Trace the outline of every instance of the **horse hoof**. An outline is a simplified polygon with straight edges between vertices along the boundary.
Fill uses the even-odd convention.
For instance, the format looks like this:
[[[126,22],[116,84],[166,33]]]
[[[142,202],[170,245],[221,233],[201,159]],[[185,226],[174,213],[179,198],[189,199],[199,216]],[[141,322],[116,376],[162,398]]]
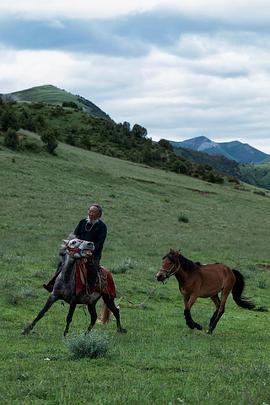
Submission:
[[[123,328],[119,328],[118,327],[117,332],[123,334],[127,333],[127,330]]]
[[[201,324],[195,323],[195,325],[194,325],[196,329],[201,330],[204,328],[200,325]]]
[[[212,335],[212,330],[208,329],[207,333],[208,335]]]

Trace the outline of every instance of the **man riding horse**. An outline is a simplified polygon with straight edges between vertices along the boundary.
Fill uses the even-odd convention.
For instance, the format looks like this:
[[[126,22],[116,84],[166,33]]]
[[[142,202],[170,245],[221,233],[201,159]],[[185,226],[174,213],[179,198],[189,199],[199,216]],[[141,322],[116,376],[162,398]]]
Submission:
[[[107,234],[107,227],[105,223],[101,220],[102,213],[102,209],[100,205],[95,203],[91,205],[88,209],[88,216],[80,221],[76,227],[74,231],[73,236],[79,239],[91,242],[93,242],[95,247],[91,257],[87,260],[87,280],[89,292],[91,292],[94,290],[100,262],[103,247]],[[47,291],[52,292],[55,280],[56,280],[57,276],[61,270],[61,262],[58,267],[57,271],[54,277],[50,280],[48,284],[44,284],[43,286]]]

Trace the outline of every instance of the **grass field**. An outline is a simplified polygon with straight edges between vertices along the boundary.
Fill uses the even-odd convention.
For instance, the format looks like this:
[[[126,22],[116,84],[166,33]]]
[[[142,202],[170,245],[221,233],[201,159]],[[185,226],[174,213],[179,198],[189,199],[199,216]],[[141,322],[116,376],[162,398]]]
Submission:
[[[111,158],[65,145],[59,145],[57,157],[12,152],[0,149],[1,187],[0,300],[1,304],[0,321],[0,403],[7,404],[256,404],[270,404],[270,342],[269,312],[243,311],[229,298],[225,313],[212,336],[206,335],[208,321],[214,309],[211,300],[201,299],[192,308],[193,317],[205,326],[202,332],[188,330],[183,317],[183,305],[174,278],[165,285],[155,282],[155,275],[161,263],[161,258],[171,247],[180,249],[185,256],[195,261],[208,262],[221,261],[245,274],[247,287],[246,295],[254,300],[258,306],[269,308],[270,286],[269,215],[270,191],[261,196],[250,186],[215,185],[187,177]],[[29,336],[21,336],[21,330],[37,313],[47,298],[47,292],[40,286],[54,273],[60,243],[86,214],[86,209],[90,202],[101,202],[109,232],[103,255],[103,264],[111,269],[129,263],[126,273],[114,275],[117,286],[123,326],[128,330],[127,336],[117,335],[114,320],[107,325],[97,325],[96,330],[107,335],[109,342],[109,351],[105,358],[73,360],[62,337],[68,306],[57,303]],[[89,322],[88,316],[80,306],[74,316],[70,332],[86,330]],[[179,221],[184,216],[189,222]]]

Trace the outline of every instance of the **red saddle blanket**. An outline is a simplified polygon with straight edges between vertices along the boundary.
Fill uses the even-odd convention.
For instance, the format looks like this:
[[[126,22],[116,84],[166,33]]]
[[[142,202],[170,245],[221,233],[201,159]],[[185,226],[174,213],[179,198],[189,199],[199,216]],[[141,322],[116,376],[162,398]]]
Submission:
[[[95,289],[97,292],[101,292],[109,295],[115,298],[116,296],[116,289],[114,281],[111,272],[107,269],[101,266],[98,272],[98,277],[96,282]],[[75,266],[75,292],[77,296],[82,291],[86,285],[87,281],[87,269],[86,264],[83,259],[77,259]]]

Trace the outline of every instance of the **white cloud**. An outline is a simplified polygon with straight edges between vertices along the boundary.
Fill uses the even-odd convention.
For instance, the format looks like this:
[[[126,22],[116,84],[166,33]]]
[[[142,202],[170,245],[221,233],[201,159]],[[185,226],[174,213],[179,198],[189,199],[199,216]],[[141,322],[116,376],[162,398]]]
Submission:
[[[161,9],[178,11],[187,16],[199,18],[211,18],[231,22],[269,22],[270,16],[269,0],[256,0],[256,2],[248,2],[244,0],[154,0],[101,0],[97,1],[91,0],[53,0],[11,0],[0,2],[0,17],[10,17],[14,16],[22,18],[44,19],[73,18],[89,19],[98,18],[113,18],[133,13],[139,13],[156,9]]]
[[[0,3],[0,16],[15,16],[23,18],[43,19],[52,18],[80,18],[84,19],[103,18],[113,18],[121,15],[125,15],[134,12],[141,12],[146,11],[154,7],[158,2],[155,0],[112,0],[101,0],[97,1],[91,0],[38,0],[10,0],[9,2],[5,1]]]

